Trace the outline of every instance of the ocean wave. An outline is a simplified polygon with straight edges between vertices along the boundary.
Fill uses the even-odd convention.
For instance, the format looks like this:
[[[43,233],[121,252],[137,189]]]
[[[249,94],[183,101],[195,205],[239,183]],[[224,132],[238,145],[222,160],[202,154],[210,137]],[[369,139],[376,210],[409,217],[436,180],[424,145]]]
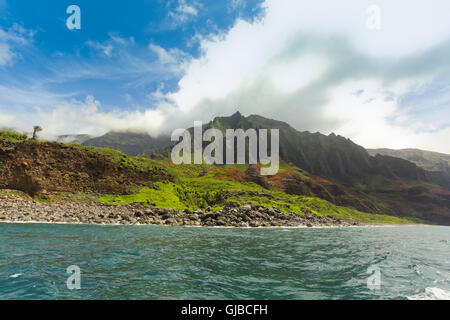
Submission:
[[[438,241],[450,238],[449,228],[441,228],[431,233],[428,227],[369,228],[299,229],[290,228],[252,229],[246,230],[234,228],[170,227],[155,226],[141,227],[123,226],[111,227],[92,225],[54,225],[0,224],[0,300],[81,299],[167,299],[272,300],[333,299],[337,300],[374,299],[414,299],[450,299],[450,276],[448,246]],[[81,286],[90,290],[67,290],[67,266],[77,264],[83,273]],[[369,290],[367,268],[373,265],[379,266],[382,286],[382,290]]]
[[[450,300],[450,291],[447,291],[439,288],[433,287],[429,287],[425,289],[425,292],[416,295],[406,297],[410,300]]]

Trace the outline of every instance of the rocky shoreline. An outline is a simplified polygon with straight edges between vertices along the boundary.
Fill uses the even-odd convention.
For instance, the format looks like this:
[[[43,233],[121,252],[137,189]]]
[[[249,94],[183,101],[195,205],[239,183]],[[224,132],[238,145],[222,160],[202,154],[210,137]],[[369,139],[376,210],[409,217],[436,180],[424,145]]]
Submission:
[[[283,213],[277,208],[267,208],[259,205],[251,204],[240,206],[234,203],[227,204],[224,209],[213,213],[210,208],[204,209],[188,210],[180,211],[173,209],[150,208],[141,204],[136,204],[115,206],[93,202],[89,203],[72,202],[45,203],[26,200],[18,197],[0,197],[0,222],[24,222],[100,224],[141,225],[193,226],[253,227],[296,227],[303,226],[307,227],[320,226],[346,226],[361,225],[358,222],[338,219],[333,217],[318,216],[308,212],[303,215],[292,213]]]

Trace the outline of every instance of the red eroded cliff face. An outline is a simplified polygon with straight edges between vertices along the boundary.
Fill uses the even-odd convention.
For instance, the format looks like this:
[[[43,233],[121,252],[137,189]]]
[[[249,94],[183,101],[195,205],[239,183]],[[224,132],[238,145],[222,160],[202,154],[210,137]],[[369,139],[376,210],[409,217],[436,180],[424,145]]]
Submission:
[[[250,166],[245,172],[234,169],[229,169],[223,174],[216,175],[217,178],[226,178],[233,179],[240,182],[253,182],[267,189],[274,188],[292,195],[302,195],[324,199],[337,205],[353,207],[361,211],[368,212],[379,212],[379,210],[368,200],[351,192],[344,187],[327,179],[315,176],[310,176],[306,178],[292,171],[285,171],[272,176],[262,176],[260,173],[260,164]]]
[[[273,176],[261,176],[259,165],[253,165],[244,172],[234,169],[227,170],[225,174],[218,175],[219,178],[228,178],[243,182],[254,182],[268,189],[273,188],[294,195],[301,195],[321,198],[339,206],[352,207],[358,210],[371,213],[381,213],[402,216],[416,217],[428,221],[443,224],[450,225],[450,192],[438,186],[422,182],[410,185],[401,180],[386,178],[377,184],[377,187],[363,191],[350,189],[340,184],[318,176],[312,175],[303,176],[293,171],[285,171]]]
[[[104,194],[126,194],[132,192],[137,187],[145,186],[157,181],[171,180],[171,176],[163,169],[154,167],[142,169],[130,166],[113,159],[107,155],[90,150],[63,144],[31,141],[17,142],[4,141],[0,140],[0,188],[21,190],[32,196],[39,196],[55,192],[90,192]]]
[[[294,172],[290,171],[286,171],[270,178],[269,180],[271,185],[289,194],[300,195],[304,195],[321,198],[340,206],[352,207],[358,210],[366,212],[381,213],[372,203],[363,197],[356,194],[350,191],[341,185],[326,179],[316,176],[310,176],[309,179],[305,179]]]

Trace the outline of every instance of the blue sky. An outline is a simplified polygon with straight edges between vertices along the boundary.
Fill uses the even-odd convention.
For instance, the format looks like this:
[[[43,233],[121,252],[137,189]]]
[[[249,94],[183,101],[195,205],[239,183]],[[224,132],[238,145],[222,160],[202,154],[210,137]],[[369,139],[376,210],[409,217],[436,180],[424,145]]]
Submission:
[[[89,1],[85,0],[71,1],[39,0],[32,4],[28,1],[3,1],[0,23],[4,30],[17,25],[34,35],[28,37],[29,43],[21,47],[13,62],[2,68],[1,84],[17,81],[22,85],[36,81],[44,80],[43,86],[54,93],[70,94],[77,98],[91,95],[102,101],[102,108],[106,110],[117,107],[123,109],[148,107],[147,95],[163,86],[163,92],[175,90],[180,76],[175,72],[168,72],[165,66],[161,66],[157,53],[149,49],[150,44],[164,48],[175,48],[187,56],[198,57],[200,44],[192,39],[229,29],[238,17],[251,20],[261,12],[258,1],[249,1],[244,3],[212,1],[196,1],[188,4],[183,1],[138,0],[134,1]],[[70,15],[66,13],[67,6],[75,3],[81,8],[82,26],[81,30],[69,30],[66,26],[66,20]],[[135,68],[126,65],[134,58]]]
[[[192,126],[194,120],[210,121],[213,117],[231,114],[238,110],[245,115],[258,114],[288,122],[297,129],[341,134],[366,147],[419,148],[450,153],[450,58],[450,23],[448,16],[450,5],[447,0],[433,0],[422,2],[378,0],[314,1],[288,0],[230,0],[218,1],[196,0],[74,1],[56,0],[0,0],[0,126],[29,132],[35,123],[44,127],[43,136],[49,139],[61,134],[85,133],[99,135],[111,130],[129,130],[153,134],[170,133],[174,128]],[[68,5],[78,5],[81,10],[81,30],[67,30]]]

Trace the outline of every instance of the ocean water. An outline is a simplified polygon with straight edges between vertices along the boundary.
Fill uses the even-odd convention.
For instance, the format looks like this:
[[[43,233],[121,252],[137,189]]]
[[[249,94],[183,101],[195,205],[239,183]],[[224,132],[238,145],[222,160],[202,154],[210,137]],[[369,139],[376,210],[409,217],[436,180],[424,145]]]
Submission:
[[[0,224],[0,299],[450,299],[450,227],[418,226],[392,227],[313,228],[236,229],[230,228],[196,228],[144,226],[47,225],[43,224]],[[80,290],[69,290],[66,283],[69,276],[66,269],[73,264],[81,269]]]

